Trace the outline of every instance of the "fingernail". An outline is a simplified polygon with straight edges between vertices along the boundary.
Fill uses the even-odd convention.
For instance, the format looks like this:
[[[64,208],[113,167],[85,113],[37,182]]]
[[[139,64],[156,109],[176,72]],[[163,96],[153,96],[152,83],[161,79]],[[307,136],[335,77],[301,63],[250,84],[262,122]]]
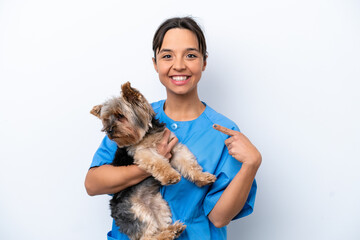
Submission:
[[[216,128],[219,126],[216,124],[214,124],[213,127]]]

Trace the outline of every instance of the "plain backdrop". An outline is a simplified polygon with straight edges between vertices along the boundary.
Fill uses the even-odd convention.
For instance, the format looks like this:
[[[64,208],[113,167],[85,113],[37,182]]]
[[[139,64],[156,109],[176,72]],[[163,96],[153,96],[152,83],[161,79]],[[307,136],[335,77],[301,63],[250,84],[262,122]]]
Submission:
[[[236,122],[242,131],[262,151],[263,163],[257,174],[258,189],[254,214],[231,223],[228,228],[228,239],[265,240],[341,239],[352,240],[360,239],[360,149],[360,96],[360,2],[355,0],[294,0],[217,1],[163,0],[159,1],[81,0],[50,1],[46,0],[0,0],[0,195],[0,239],[61,240],[83,239],[92,240],[106,239],[106,234],[111,228],[107,195],[88,197],[84,187],[84,179],[95,151],[103,137],[100,121],[88,113],[92,107],[112,96],[118,95],[122,83],[129,81],[152,102],[165,98],[165,92],[153,68],[151,44],[153,35],[158,25],[168,17],[192,15],[203,28],[207,39],[209,56],[207,68],[199,85],[200,98],[213,108]]]

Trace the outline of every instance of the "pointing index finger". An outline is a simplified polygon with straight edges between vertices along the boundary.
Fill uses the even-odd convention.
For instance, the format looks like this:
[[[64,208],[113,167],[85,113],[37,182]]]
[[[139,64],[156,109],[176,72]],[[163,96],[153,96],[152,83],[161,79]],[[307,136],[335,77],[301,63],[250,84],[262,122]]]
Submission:
[[[217,124],[215,124],[214,123],[213,128],[225,134],[230,136],[234,136],[236,132],[236,131],[229,129],[225,127],[221,126]]]

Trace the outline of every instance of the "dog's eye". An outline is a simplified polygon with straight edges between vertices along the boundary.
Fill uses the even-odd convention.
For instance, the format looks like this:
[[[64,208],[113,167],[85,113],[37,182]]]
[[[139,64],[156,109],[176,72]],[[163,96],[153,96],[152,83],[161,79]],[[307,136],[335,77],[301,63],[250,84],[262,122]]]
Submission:
[[[123,117],[125,116],[121,114],[117,114],[116,117],[118,120],[125,118]]]

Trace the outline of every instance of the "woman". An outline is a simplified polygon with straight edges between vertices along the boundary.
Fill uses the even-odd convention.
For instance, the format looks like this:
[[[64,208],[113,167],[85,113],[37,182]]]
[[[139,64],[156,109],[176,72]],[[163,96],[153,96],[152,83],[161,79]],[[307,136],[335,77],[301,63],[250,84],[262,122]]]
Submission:
[[[237,126],[230,120],[216,112],[199,99],[197,87],[207,63],[206,44],[203,33],[195,21],[191,17],[168,19],[159,27],[154,36],[153,45],[154,54],[153,63],[161,82],[166,87],[167,99],[151,104],[159,120],[167,125],[177,138],[170,139],[170,130],[165,133],[161,144],[157,147],[158,152],[167,158],[171,158],[171,150],[178,140],[187,146],[197,158],[199,163],[205,171],[215,174],[217,179],[213,185],[200,188],[185,179],[174,185],[161,187],[161,192],[165,200],[169,203],[174,219],[184,222],[188,226],[178,239],[226,239],[226,226],[230,221],[250,214],[253,210],[256,190],[255,175],[261,163],[261,155],[258,151],[244,135],[240,133]],[[110,165],[116,150],[116,144],[105,137],[95,155],[90,169],[86,178],[85,185],[89,195],[112,194],[140,182],[150,175],[136,166],[116,167]],[[108,234],[108,239],[127,239],[113,223],[113,229]]]

